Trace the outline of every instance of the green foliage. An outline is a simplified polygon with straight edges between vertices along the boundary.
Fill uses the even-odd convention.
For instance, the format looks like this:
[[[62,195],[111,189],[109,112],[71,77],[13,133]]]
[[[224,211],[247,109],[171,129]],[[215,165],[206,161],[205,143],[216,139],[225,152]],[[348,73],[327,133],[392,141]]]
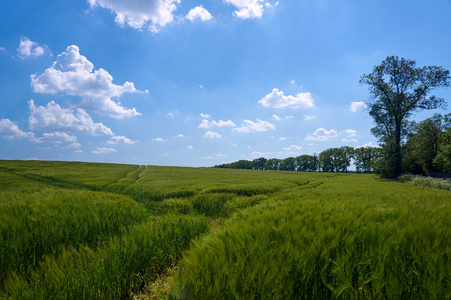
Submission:
[[[1,271],[0,298],[23,299],[126,299],[141,291],[146,283],[158,277],[177,263],[178,273],[168,292],[172,298],[211,299],[302,299],[307,298],[368,299],[449,299],[451,295],[450,269],[451,237],[449,193],[388,181],[379,180],[372,176],[326,173],[238,170],[211,168],[186,168],[96,164],[69,163],[0,161],[0,257]],[[259,160],[258,164],[268,166],[268,161]]]
[[[38,267],[30,271],[28,278],[22,276],[13,271],[4,283],[5,295],[12,299],[118,299],[128,296],[142,288],[145,281],[162,272],[170,266],[175,264],[181,256],[182,251],[189,246],[191,240],[209,229],[207,218],[192,217],[166,216],[147,223],[137,225],[121,237],[111,238],[103,247],[95,249],[85,246],[76,249],[72,247],[64,249],[60,255],[54,256],[47,256],[40,262]]]
[[[449,216],[449,192],[422,190],[398,183],[381,181],[365,175],[329,177],[328,181],[314,189],[306,189],[302,186],[282,192],[259,204],[238,212],[231,217],[217,234],[211,234],[201,239],[187,252],[171,285],[171,299],[177,299],[390,299],[448,299],[451,295],[451,265],[449,259],[451,248]]]
[[[15,270],[19,272],[26,272],[30,267],[34,267],[42,258],[44,254],[58,254],[64,246],[72,246],[77,247],[82,244],[92,247],[114,235],[120,235],[131,225],[144,221],[147,217],[146,211],[130,198],[118,195],[87,191],[69,190],[47,186],[24,179],[19,176],[9,174],[0,171],[0,180],[2,188],[0,192],[0,281],[8,270]]]
[[[437,66],[416,67],[415,61],[389,55],[380,65],[374,67],[373,73],[361,75],[360,83],[368,86],[373,102],[369,104],[369,113],[376,125],[371,131],[384,146],[384,161],[389,163],[378,165],[379,173],[387,177],[395,178],[402,174],[402,162],[403,154],[401,149],[403,142],[409,131],[409,116],[418,111],[440,108],[445,106],[445,100],[429,94],[438,87],[448,87],[450,83],[449,71]]]

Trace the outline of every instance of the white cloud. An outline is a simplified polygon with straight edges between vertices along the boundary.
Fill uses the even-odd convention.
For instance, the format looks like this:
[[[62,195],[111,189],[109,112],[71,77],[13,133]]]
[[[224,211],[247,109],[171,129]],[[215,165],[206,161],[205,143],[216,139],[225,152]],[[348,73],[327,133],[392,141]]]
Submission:
[[[268,122],[257,119],[257,123],[249,120],[244,120],[244,124],[242,124],[240,128],[236,128],[233,130],[240,132],[262,132],[270,130],[275,130],[275,125]]]
[[[108,144],[117,144],[121,143],[130,144],[135,144],[135,141],[131,140],[132,139],[127,138],[124,136],[113,136],[110,141],[107,141]]]
[[[360,110],[363,110],[368,108],[366,104],[362,101],[358,102],[352,102],[350,108],[350,109],[352,112],[356,112]]]
[[[5,139],[9,139],[10,140],[15,139],[30,138],[34,138],[35,134],[32,132],[25,132],[20,129],[14,122],[8,119],[0,119],[0,134],[2,134]]]
[[[345,138],[344,138],[340,141],[345,142],[352,142],[353,143],[358,142],[358,140],[354,138],[349,139]]]
[[[346,134],[347,137],[356,137],[357,133],[357,131],[352,129],[346,129],[348,130],[344,130],[342,133]]]
[[[274,88],[271,93],[267,94],[263,99],[261,99],[258,103],[266,107],[279,108],[287,107],[298,108],[308,108],[313,107],[313,103],[314,101],[310,93],[300,93],[295,96],[291,95],[285,96],[283,92],[276,88]]]
[[[314,119],[317,117],[314,115],[304,115],[304,119],[305,121],[309,121]]]
[[[280,137],[279,140],[288,140],[288,138],[286,137]]]
[[[329,131],[323,128],[318,128],[312,135],[308,135],[307,138],[304,139],[307,141],[326,141],[332,138],[335,138],[339,136],[338,132],[334,129],[329,130]]]
[[[279,155],[284,155],[284,156],[288,155],[293,156],[300,155],[303,147],[298,145],[292,145],[288,147],[285,147],[282,149],[286,151],[284,152],[279,152]]]
[[[44,55],[48,50],[48,48],[45,44],[44,46],[39,46],[38,43],[34,42],[30,40],[26,37],[21,37],[19,47],[17,48],[18,54],[19,57],[23,59],[30,58],[35,58]]]
[[[187,148],[189,149],[193,149],[193,146],[192,145],[188,145]]]
[[[211,19],[212,19],[212,15],[201,5],[190,10],[188,14],[187,13],[186,18],[192,21],[192,23],[195,19],[199,19],[203,21],[207,21]],[[202,88],[201,84],[200,87]]]
[[[159,137],[151,139],[157,142],[164,142],[164,139]]]
[[[72,109],[62,108],[53,101],[47,103],[46,107],[40,106],[35,106],[34,101],[30,100],[28,103],[30,111],[29,124],[29,128],[33,130],[60,131],[80,132],[96,135],[113,135],[112,130],[101,123],[95,123],[90,116],[83,109],[77,108],[75,114]]]
[[[42,139],[46,141],[51,141],[56,143],[69,142],[74,143],[77,141],[77,137],[72,135],[70,135],[64,132],[54,132],[50,133],[43,133],[43,135]]]
[[[173,21],[174,17],[173,12],[177,9],[177,5],[182,1],[178,0],[129,0],[125,1],[121,0],[87,0],[91,7],[99,6],[110,10],[116,14],[115,22],[122,26],[126,25],[136,29],[141,29],[147,27],[147,29],[153,32],[158,32],[163,27]]]
[[[122,85],[116,85],[112,83],[113,77],[104,69],[93,70],[94,66],[87,58],[79,53],[79,48],[75,45],[71,45],[62,53],[57,56],[56,60],[51,67],[46,69],[44,73],[38,76],[35,74],[31,74],[31,86],[34,92],[51,94],[62,93],[66,95],[77,96],[83,97],[79,107],[88,109],[100,114],[104,114],[117,119],[141,115],[135,108],[129,109],[125,108],[111,99],[113,97],[119,97],[125,93],[139,93],[132,82],[126,82]]]
[[[204,156],[206,157],[202,157],[202,159],[209,160],[214,158],[211,156]]]
[[[206,138],[214,139],[217,138],[221,138],[222,136],[216,132],[211,131],[207,131],[204,136]]]
[[[243,19],[254,18],[261,18],[264,10],[263,5],[264,1],[262,0],[224,0],[225,3],[234,5],[238,10],[237,9],[234,13],[236,17]]]
[[[274,114],[272,117],[277,121],[280,121],[281,120],[280,117]]]
[[[207,119],[211,118],[211,115],[201,113],[200,115],[203,119]]]
[[[209,120],[204,119],[198,127],[200,128],[204,128],[206,129],[214,127],[233,127],[237,126],[230,120],[224,121],[223,120],[215,121],[214,120],[210,122]]]
[[[168,117],[174,118],[174,114],[173,113],[169,113],[165,115]]]
[[[359,146],[355,148],[360,148],[364,147],[362,148],[369,147],[379,147],[379,146],[372,143],[373,142],[369,142],[367,143],[366,143],[360,146]]]
[[[100,154],[113,153],[117,152],[117,150],[113,148],[97,147],[96,150],[90,151],[95,154]]]
[[[81,150],[76,150],[75,153],[83,153],[83,151]]]
[[[0,47],[0,51],[7,51],[5,47]]]
[[[81,147],[81,144],[79,143],[73,143],[63,148],[70,149],[77,149]],[[80,149],[79,151],[81,151]],[[77,150],[76,152],[78,152]]]
[[[289,151],[298,151],[302,149],[304,147],[296,145],[291,145],[291,146],[283,148],[284,150]]]
[[[185,136],[183,134],[179,134],[178,136],[179,138],[183,138]]]

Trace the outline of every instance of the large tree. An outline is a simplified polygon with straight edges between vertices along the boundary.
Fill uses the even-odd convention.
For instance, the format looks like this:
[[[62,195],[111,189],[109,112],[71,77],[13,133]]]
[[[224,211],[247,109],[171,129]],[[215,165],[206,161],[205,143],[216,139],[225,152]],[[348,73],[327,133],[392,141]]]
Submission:
[[[444,99],[430,95],[431,91],[440,87],[446,87],[450,85],[449,71],[437,66],[416,67],[416,62],[395,56],[389,56],[369,74],[361,75],[360,83],[368,86],[372,99],[369,105],[369,112],[377,125],[371,130],[383,146],[383,152],[385,163],[381,173],[387,177],[398,177],[402,172],[402,157],[401,146],[409,124],[408,119],[414,112],[445,107]]]

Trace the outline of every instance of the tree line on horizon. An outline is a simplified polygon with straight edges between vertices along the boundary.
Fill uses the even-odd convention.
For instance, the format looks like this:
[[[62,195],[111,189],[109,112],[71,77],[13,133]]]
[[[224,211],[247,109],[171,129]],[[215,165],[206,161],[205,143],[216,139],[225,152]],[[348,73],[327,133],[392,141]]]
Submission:
[[[382,174],[387,169],[386,150],[382,147],[361,147],[355,148],[348,146],[329,148],[317,154],[310,155],[306,154],[294,157],[289,157],[284,159],[259,157],[253,160],[244,160],[213,166],[218,168],[288,171],[315,172],[334,172],[347,173],[352,163],[355,167],[355,172],[368,174],[373,173]],[[437,114],[421,122],[410,122],[409,131],[405,142],[402,147],[402,167],[403,173],[421,174],[430,173],[451,173],[451,113],[444,116]]]

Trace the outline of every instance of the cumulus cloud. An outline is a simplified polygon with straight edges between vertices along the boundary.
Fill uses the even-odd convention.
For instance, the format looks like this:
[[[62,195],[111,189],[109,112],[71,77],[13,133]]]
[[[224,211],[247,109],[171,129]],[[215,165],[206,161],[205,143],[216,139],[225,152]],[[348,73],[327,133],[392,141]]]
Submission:
[[[275,125],[268,122],[257,119],[257,123],[249,120],[243,120],[244,124],[242,124],[240,128],[236,128],[233,130],[240,132],[262,132],[270,130],[275,130]]]
[[[47,52],[49,52],[48,48],[46,45],[42,46],[39,46],[38,43],[32,41],[26,37],[21,37],[19,47],[17,48],[18,54],[19,57],[23,59],[31,58],[35,58],[43,55]]]
[[[308,135],[307,138],[304,139],[307,141],[326,141],[332,138],[335,138],[339,136],[338,132],[334,129],[329,130],[329,131],[323,128],[318,128],[312,135]]]
[[[360,110],[363,110],[368,108],[366,104],[362,101],[358,102],[352,102],[350,108],[350,109],[352,112],[356,112]]]
[[[5,47],[0,47],[0,51],[7,51]]]
[[[233,121],[230,120],[224,121],[223,120],[215,121],[214,120],[210,122],[209,120],[204,119],[198,127],[200,128],[204,128],[206,129],[214,127],[234,127],[236,126]]]
[[[180,0],[149,0],[145,1],[141,0],[130,0],[126,1],[120,0],[87,0],[92,8],[99,6],[110,10],[116,14],[115,22],[122,26],[126,25],[135,29],[139,29],[146,28],[153,32],[161,31],[159,30],[174,20],[173,14],[176,10]]]
[[[31,74],[31,86],[34,92],[52,94],[61,93],[67,95],[83,97],[79,107],[90,110],[100,114],[104,114],[117,119],[141,115],[135,108],[129,109],[125,108],[111,99],[113,97],[118,97],[125,93],[135,93],[139,92],[131,82],[126,82],[122,85],[116,85],[112,83],[113,77],[104,69],[93,70],[94,66],[87,58],[79,53],[79,48],[75,45],[68,46],[66,51],[58,55],[55,61],[50,68],[46,69],[44,73],[38,76],[35,74]]]
[[[25,132],[18,127],[19,126],[9,119],[0,119],[0,134],[2,134],[5,139],[9,139],[10,140],[15,139],[30,138],[34,138],[35,134],[32,132]]]
[[[154,138],[151,140],[158,142],[164,142],[164,139],[159,137],[155,138]]]
[[[74,111],[74,110],[67,108],[63,108],[53,101],[49,102],[45,107],[35,105],[33,100],[29,100],[28,105],[30,110],[29,127],[32,130],[57,131],[64,131],[85,133],[95,135],[113,135],[112,130],[101,123],[95,123],[90,116],[83,109],[79,108]]]
[[[285,96],[283,92],[276,88],[274,88],[271,93],[267,94],[263,99],[261,99],[258,103],[266,107],[279,108],[287,107],[296,108],[308,108],[313,107],[314,100],[310,93],[300,93],[295,96],[291,95]]]
[[[110,139],[111,140],[106,142],[109,144],[117,144],[121,143],[128,144],[135,144],[135,141],[131,140],[132,139],[127,138],[124,136],[114,136]]]
[[[327,141],[333,138],[336,138],[343,135],[346,135],[346,137],[342,139],[342,142],[357,142],[357,140],[353,137],[356,137],[357,133],[357,131],[352,129],[347,129],[338,133],[337,130],[333,129],[329,130],[329,131],[323,128],[318,128],[312,135],[308,135],[305,139],[307,141]]]
[[[200,115],[203,119],[207,119],[211,118],[211,115],[207,114],[205,114],[201,113]]]
[[[206,138],[214,139],[217,138],[221,138],[222,136],[216,132],[211,131],[207,131],[204,136]]]
[[[117,152],[117,150],[113,148],[97,147],[96,150],[90,151],[94,154],[100,154],[113,153]]]
[[[261,18],[264,10],[263,5],[266,2],[262,0],[224,0],[225,3],[234,5],[237,9],[234,13],[234,15],[241,19],[256,18]]]
[[[193,22],[194,20],[199,19],[202,21],[207,21],[211,19],[212,19],[212,15],[201,5],[190,10],[188,14],[187,13],[186,18]],[[200,88],[203,88],[202,85],[199,85]]]

